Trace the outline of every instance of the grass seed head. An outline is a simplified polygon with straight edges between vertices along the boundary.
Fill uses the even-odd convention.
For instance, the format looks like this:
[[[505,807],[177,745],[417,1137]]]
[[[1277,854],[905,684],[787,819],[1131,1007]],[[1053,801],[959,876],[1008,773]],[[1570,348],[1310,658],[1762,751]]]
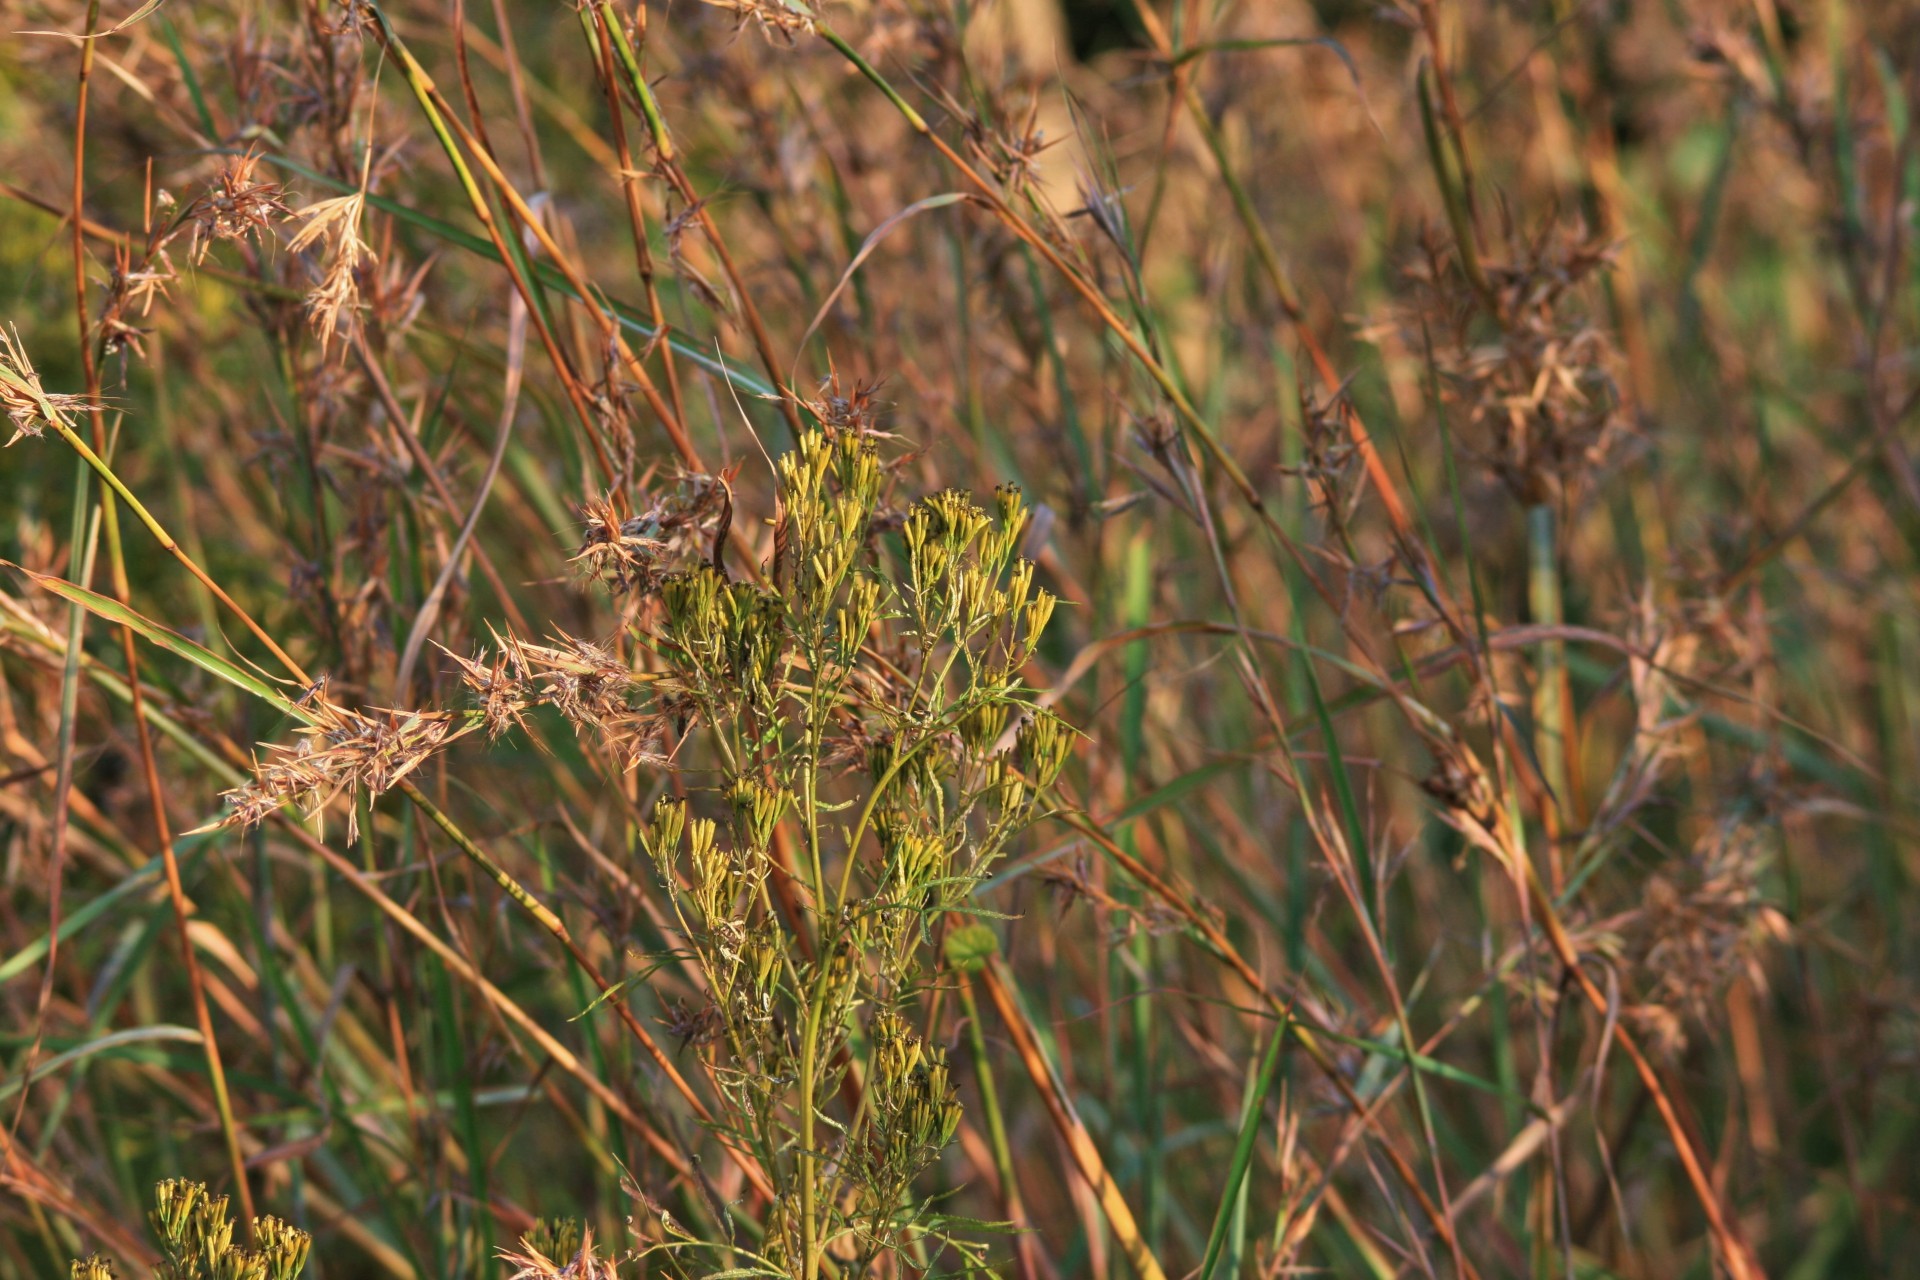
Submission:
[[[295,744],[264,744],[264,756],[256,758],[253,779],[222,794],[230,806],[218,826],[253,827],[285,804],[295,804],[309,819],[319,815],[343,792],[355,799],[376,797],[395,787],[436,752],[477,725],[451,714],[374,708],[362,713],[327,700],[324,683],[306,703],[314,721],[299,728]],[[357,835],[357,803],[349,809],[349,837]]]
[[[284,184],[255,177],[264,155],[252,151],[224,162],[213,184],[181,212],[180,223],[191,227],[191,259],[201,263],[215,243],[260,237],[264,243],[266,233],[276,224],[295,216],[283,201],[287,193]]]
[[[329,347],[336,332],[353,323],[362,306],[359,281],[362,270],[376,261],[372,250],[359,233],[365,205],[365,192],[356,190],[350,194],[318,201],[290,215],[306,222],[287,245],[296,254],[319,242],[324,248],[320,280],[306,296],[305,307],[324,348]]]
[[[14,325],[0,328],[0,407],[4,409],[14,430],[6,444],[10,446],[24,436],[38,436],[48,427],[67,424],[67,415],[86,409],[86,401],[80,396],[46,392]]]

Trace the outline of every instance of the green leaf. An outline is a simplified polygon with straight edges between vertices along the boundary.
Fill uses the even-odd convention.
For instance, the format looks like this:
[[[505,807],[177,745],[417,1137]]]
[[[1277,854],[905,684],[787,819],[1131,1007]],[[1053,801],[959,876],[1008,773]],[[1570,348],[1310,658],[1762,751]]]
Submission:
[[[1245,1102],[1235,1147],[1198,1276],[1200,1280],[1210,1280],[1226,1242],[1228,1232],[1253,1155],[1256,1139],[1260,1130],[1264,1106],[1278,1072],[1290,1030],[1287,1019],[1276,1029],[1268,1044],[1250,1093]]]
[[[1179,776],[1138,798],[1124,808],[1106,823],[1109,830],[1116,830],[1125,824],[1179,799],[1225,772],[1245,770],[1247,763],[1245,757],[1230,757],[1205,764]]]
[[[310,715],[266,680],[113,599],[54,576],[38,573],[8,561],[0,560],[0,566],[15,569],[38,586],[103,619],[129,628],[151,642],[174,653],[222,680],[253,694],[304,720],[311,720]]]
[[[990,927],[979,923],[971,923],[951,932],[945,940],[944,949],[947,962],[953,969],[965,973],[974,973],[983,969],[999,949],[997,936]]]
[[[74,911],[63,915],[59,931],[60,941],[65,941],[108,911],[120,900],[157,882],[162,863],[156,858],[127,876],[112,888],[99,894]],[[0,984],[9,981],[39,962],[47,953],[49,938],[44,934],[0,963]]]
[[[99,1053],[134,1044],[153,1042],[172,1042],[202,1044],[202,1038],[198,1030],[169,1024],[131,1028],[111,1033],[54,1056],[37,1065],[24,1082],[32,1083],[47,1076],[72,1063]],[[23,1083],[22,1079],[15,1077],[0,1085],[0,1100],[5,1100],[19,1091]]]

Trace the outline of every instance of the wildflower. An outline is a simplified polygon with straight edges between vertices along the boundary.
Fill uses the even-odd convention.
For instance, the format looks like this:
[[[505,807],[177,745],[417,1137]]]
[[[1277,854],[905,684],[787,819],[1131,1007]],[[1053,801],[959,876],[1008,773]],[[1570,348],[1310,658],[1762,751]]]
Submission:
[[[150,1221],[160,1239],[165,1261],[158,1274],[165,1280],[298,1280],[312,1247],[309,1234],[271,1215],[253,1221],[253,1247],[236,1244],[226,1196],[211,1197],[204,1184],[170,1179],[157,1185]],[[74,1280],[111,1280],[111,1269],[84,1271],[78,1262],[73,1271]]]
[[[1075,733],[1051,710],[1025,712],[1020,675],[1055,604],[1019,551],[1028,520],[1020,491],[1004,486],[986,508],[960,490],[941,491],[909,508],[899,526],[907,555],[873,554],[871,542],[887,479],[865,387],[843,396],[831,381],[820,407],[829,427],[806,432],[780,461],[773,583],[734,579],[697,552],[700,540],[723,537],[733,510],[728,478],[681,477],[631,515],[611,497],[590,502],[576,566],[617,591],[646,591],[653,606],[629,611],[636,649],[650,651],[666,670],[638,672],[613,646],[560,634],[544,645],[496,636],[497,653],[456,659],[462,681],[483,700],[479,720],[498,733],[545,704],[624,761],[666,764],[697,723],[722,777],[696,801],[667,795],[654,803],[639,837],[704,988],[694,999],[668,999],[665,1027],[714,1071],[729,1125],[789,1162],[785,1189],[766,1210],[759,1260],[775,1272],[806,1241],[842,1260],[895,1247],[905,1194],[956,1133],[960,1105],[943,1056],[907,1029],[931,919],[962,905],[1068,763]],[[871,1106],[839,1118],[830,1113],[839,1063],[853,1052],[862,1019],[874,1056]],[[531,1240],[509,1258],[522,1278],[600,1275],[590,1257]],[[802,1201],[803,1179],[819,1189],[857,1170],[859,1194]],[[805,839],[780,841],[781,825],[804,814]],[[695,1244],[662,1221],[663,1248]],[[780,865],[796,844],[808,866]],[[786,909],[809,919],[802,942]]]

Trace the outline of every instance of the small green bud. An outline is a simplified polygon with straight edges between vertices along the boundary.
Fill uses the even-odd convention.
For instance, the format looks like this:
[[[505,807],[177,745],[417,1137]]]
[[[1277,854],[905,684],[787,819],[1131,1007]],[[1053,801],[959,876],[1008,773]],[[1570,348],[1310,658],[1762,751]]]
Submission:
[[[856,662],[872,628],[879,617],[881,596],[880,585],[876,579],[864,573],[856,573],[847,582],[840,605],[835,614],[835,658],[842,667],[852,667]]]
[[[1058,598],[1044,588],[1040,588],[1025,606],[1023,621],[1024,643],[1019,666],[1031,659],[1049,622]]]
[[[196,1204],[205,1194],[205,1185],[181,1180],[169,1179],[158,1184],[155,1189],[156,1207],[149,1216],[155,1233],[170,1251],[184,1247],[187,1242],[187,1230]]]
[[[216,1264],[232,1250],[233,1225],[228,1216],[228,1197],[221,1196],[203,1201],[190,1228],[190,1248],[211,1267]]]
[[[978,565],[968,565],[955,575],[954,594],[958,615],[956,622],[963,634],[971,634],[974,628],[993,620],[999,613],[1000,595],[993,576],[988,569]]]
[[[713,928],[730,919],[741,882],[730,855],[718,847],[716,823],[711,819],[695,818],[689,824],[690,867],[694,899],[707,926]]]
[[[936,836],[904,830],[893,833],[888,854],[886,871],[888,880],[898,888],[907,892],[917,891],[945,873],[946,845]]]
[[[686,801],[675,797],[665,797],[655,803],[643,841],[663,884],[672,887],[676,882],[675,868],[678,863],[679,851],[687,820]]]
[[[1043,708],[1022,726],[1018,738],[1020,754],[1029,775],[1039,789],[1051,788],[1064,768],[1072,751],[1072,732],[1063,720],[1051,711]]]
[[[1009,710],[1007,702],[992,699],[982,703],[967,714],[959,723],[958,730],[963,741],[970,750],[981,754],[990,751],[1005,729]]]
[[[996,756],[988,763],[980,793],[986,803],[993,805],[1002,817],[1018,815],[1027,800],[1026,784],[1018,771],[1010,765],[1005,756]]]
[[[767,786],[755,779],[743,776],[734,781],[728,796],[734,812],[734,838],[739,849],[763,855],[770,846],[779,822],[784,813],[789,797],[784,790]]]
[[[229,1246],[220,1252],[209,1255],[207,1262],[207,1274],[210,1280],[268,1280],[267,1264],[264,1258],[253,1250]]]
[[[725,576],[708,565],[688,572],[669,575],[660,581],[659,596],[663,611],[663,633],[665,638],[682,652],[687,663],[697,670],[710,673],[720,657],[719,644],[724,621],[719,599],[726,585]]]
[[[311,1248],[312,1240],[308,1233],[270,1214],[255,1221],[255,1250],[264,1265],[265,1280],[295,1280],[303,1269]]]

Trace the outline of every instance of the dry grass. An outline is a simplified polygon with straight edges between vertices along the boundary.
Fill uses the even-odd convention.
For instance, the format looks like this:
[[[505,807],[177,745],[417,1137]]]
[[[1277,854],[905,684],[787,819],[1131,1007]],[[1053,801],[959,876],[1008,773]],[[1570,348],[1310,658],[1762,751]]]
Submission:
[[[11,427],[0,605],[0,1278],[109,1275],[912,1276],[1831,1276],[1897,1273],[1915,1245],[1917,804],[1901,779],[1920,766],[1920,477],[1915,468],[1920,8],[1908,3],[1219,4],[1169,0],[513,5],[122,6],[15,0],[1,17],[0,78],[0,397]]]

